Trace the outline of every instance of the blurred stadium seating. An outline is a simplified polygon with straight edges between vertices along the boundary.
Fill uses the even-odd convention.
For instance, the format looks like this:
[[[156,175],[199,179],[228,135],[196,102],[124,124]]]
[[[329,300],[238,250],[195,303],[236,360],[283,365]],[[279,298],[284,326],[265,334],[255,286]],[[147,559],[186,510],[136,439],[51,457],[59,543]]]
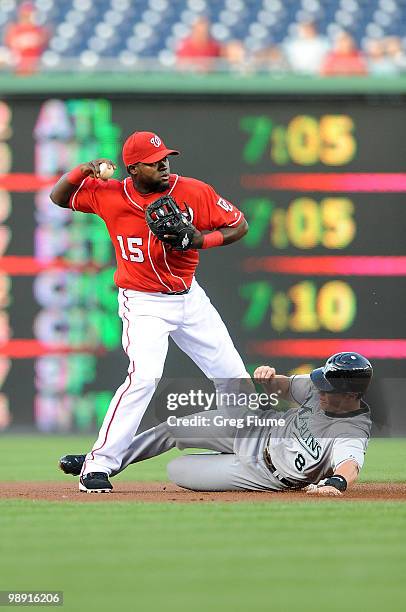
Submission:
[[[353,35],[361,49],[365,48],[367,39],[398,35],[406,46],[406,0],[95,0],[34,0],[38,24],[48,26],[52,34],[48,47],[42,58],[42,68],[47,70],[66,68],[96,69],[102,65],[105,70],[111,60],[116,70],[134,69],[139,65],[170,69],[176,63],[175,50],[180,40],[188,34],[192,21],[199,15],[207,15],[212,22],[212,35],[222,43],[235,39],[240,40],[250,54],[274,44],[280,45],[295,32],[295,24],[304,19],[314,19],[317,23],[320,33],[331,39],[337,30],[343,28]],[[2,0],[0,16],[0,39],[7,24],[15,19],[19,2],[15,0]]]

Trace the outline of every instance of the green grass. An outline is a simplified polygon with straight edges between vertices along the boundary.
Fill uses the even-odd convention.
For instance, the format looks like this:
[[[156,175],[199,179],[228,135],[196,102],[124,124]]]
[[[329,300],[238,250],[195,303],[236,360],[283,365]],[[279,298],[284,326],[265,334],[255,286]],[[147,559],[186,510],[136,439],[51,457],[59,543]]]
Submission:
[[[366,455],[365,463],[360,475],[360,481],[367,482],[375,481],[382,482],[406,482],[406,439],[371,439]]]
[[[229,504],[117,503],[110,503],[65,503],[0,499],[0,589],[64,590],[64,610],[71,612],[137,611],[252,612],[267,610],[279,612],[363,611],[404,610],[406,563],[406,504],[399,502],[346,502],[326,501],[321,504],[275,502]],[[68,452],[80,452],[88,449],[93,440],[82,437],[6,436],[0,442],[0,480],[54,480],[67,479],[56,467],[58,456]],[[372,440],[362,475],[362,480],[405,481],[406,440]],[[129,468],[120,478],[132,480],[165,480],[168,454]]]
[[[57,463],[60,456],[64,454],[88,452],[94,442],[93,438],[81,436],[6,436],[1,438],[0,445],[0,481],[55,480],[62,480],[67,478],[57,468]],[[370,442],[360,480],[365,481],[406,481],[406,439],[375,439]],[[142,481],[159,480],[166,480],[166,466],[169,460],[178,451],[174,451],[161,456],[130,467],[117,477],[121,480],[138,480]]]
[[[271,610],[302,611],[329,610],[380,611],[382,607],[393,612],[404,609],[404,585],[406,550],[406,505],[399,503],[365,504],[327,502],[319,505],[302,503],[183,505],[157,504],[72,504],[16,502],[0,503],[1,527],[0,589],[64,589],[66,611],[142,610],[151,611],[165,610],[222,611]]]
[[[58,469],[58,459],[65,454],[80,454],[90,451],[95,439],[83,436],[30,436],[10,436],[0,439],[0,481],[24,481],[67,480],[67,476]],[[166,472],[166,465],[171,458],[180,452],[175,450],[162,456],[140,463],[136,466],[131,466],[117,477],[121,480],[160,481],[167,479]]]

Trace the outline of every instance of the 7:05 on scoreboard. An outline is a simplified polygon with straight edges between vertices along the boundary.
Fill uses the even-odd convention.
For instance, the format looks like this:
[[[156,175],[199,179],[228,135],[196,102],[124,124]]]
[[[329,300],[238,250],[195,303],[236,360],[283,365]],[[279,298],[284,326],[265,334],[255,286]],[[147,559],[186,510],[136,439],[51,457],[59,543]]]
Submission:
[[[303,250],[322,246],[328,249],[343,249],[351,244],[356,234],[356,222],[354,218],[354,204],[348,197],[326,197],[319,201],[309,197],[302,197],[296,198],[290,202],[286,209],[275,205],[274,201],[266,197],[256,197],[243,201],[242,208],[249,224],[250,230],[244,238],[245,247],[254,248],[261,246],[264,242],[278,249],[283,249],[293,246]]]
[[[276,123],[271,117],[264,115],[242,117],[240,121],[240,129],[248,134],[248,139],[242,151],[243,160],[248,164],[252,165],[260,162],[265,158],[280,166],[292,163],[302,166],[311,166],[319,163],[329,166],[343,166],[351,162],[356,155],[357,145],[354,133],[355,128],[353,119],[349,115],[339,114],[332,115],[327,114],[320,117],[309,115],[298,115],[292,118],[286,125]]]

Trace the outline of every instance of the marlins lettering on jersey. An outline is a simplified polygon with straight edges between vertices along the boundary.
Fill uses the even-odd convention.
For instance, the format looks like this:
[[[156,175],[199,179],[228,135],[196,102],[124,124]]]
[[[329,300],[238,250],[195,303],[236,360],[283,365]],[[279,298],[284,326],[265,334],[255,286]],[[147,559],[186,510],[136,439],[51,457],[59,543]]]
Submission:
[[[321,445],[311,432],[309,424],[312,414],[312,409],[308,407],[304,407],[300,409],[295,417],[295,422],[296,432],[295,434],[296,438],[303,448],[309,452],[309,454],[317,461],[320,457],[322,449]]]

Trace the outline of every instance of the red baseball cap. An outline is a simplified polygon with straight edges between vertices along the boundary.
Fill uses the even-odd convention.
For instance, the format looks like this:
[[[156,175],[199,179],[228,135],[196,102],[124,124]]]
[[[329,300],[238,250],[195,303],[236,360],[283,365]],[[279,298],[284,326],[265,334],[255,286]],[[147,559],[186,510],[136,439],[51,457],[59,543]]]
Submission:
[[[167,148],[159,136],[152,132],[135,132],[128,137],[123,146],[122,154],[124,163],[126,167],[139,162],[146,163],[153,163],[159,161],[169,155],[178,155],[180,151],[169,149]]]

